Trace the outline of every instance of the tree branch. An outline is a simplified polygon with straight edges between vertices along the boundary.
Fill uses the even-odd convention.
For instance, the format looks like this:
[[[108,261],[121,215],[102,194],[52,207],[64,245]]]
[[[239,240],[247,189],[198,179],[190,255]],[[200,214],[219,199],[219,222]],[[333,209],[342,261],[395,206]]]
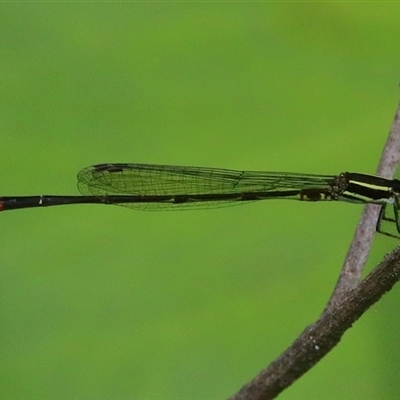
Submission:
[[[388,255],[364,280],[360,282],[361,274],[368,257],[374,234],[379,213],[379,205],[367,205],[363,213],[334,291],[324,311],[317,321],[306,328],[287,350],[283,353],[256,377],[248,383],[236,394],[232,396],[229,400],[264,400],[273,399],[321,360],[338,343],[345,332],[367,309],[389,291],[400,278],[400,247]],[[391,178],[400,159],[400,103],[399,105],[381,159],[378,169],[378,175]]]
[[[393,286],[400,278],[400,248],[397,248],[385,258],[379,266],[374,269],[356,288],[352,290],[344,297],[342,302],[329,312],[324,313],[315,323],[307,327],[291,346],[268,367],[264,370],[253,380],[244,386],[236,395],[232,396],[230,400],[263,400],[272,399],[311,368],[329,352],[340,340],[345,331],[372,305],[380,299],[386,292],[390,291]]]

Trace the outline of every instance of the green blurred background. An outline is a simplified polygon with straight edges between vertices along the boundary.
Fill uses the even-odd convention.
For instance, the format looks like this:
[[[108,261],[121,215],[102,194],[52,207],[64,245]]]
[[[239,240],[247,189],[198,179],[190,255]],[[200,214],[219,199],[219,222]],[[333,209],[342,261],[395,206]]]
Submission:
[[[94,163],[123,162],[178,164],[243,169],[335,174],[344,170],[374,173],[399,100],[400,62],[400,4],[390,3],[217,3],[42,2],[38,3],[2,3],[0,9],[1,195],[76,194],[76,172]],[[2,212],[0,235],[1,310],[0,339],[0,398],[12,399],[218,399],[230,396],[280,354],[321,312],[332,291],[363,207],[338,203],[312,204],[284,201],[274,201],[216,210],[167,213],[134,212],[121,207],[75,206]],[[398,398],[400,358],[399,290],[397,286],[347,332],[339,345],[310,372],[281,395],[281,399],[322,398]],[[390,238],[376,237],[370,267],[398,243]]]

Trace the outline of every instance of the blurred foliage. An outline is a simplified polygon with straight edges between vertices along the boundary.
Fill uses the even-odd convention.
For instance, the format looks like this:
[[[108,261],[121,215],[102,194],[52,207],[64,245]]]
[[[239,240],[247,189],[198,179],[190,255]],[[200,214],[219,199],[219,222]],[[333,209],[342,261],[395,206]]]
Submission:
[[[400,60],[398,27],[399,3],[349,3],[103,2],[2,3],[0,34],[1,187],[3,195],[54,194],[76,194],[75,172],[90,164],[108,162],[142,162],[332,174],[344,171],[374,172],[397,105]],[[322,310],[333,289],[362,207],[348,204],[310,204],[272,201],[240,207],[177,213],[140,213],[117,207],[75,206],[1,213],[0,249],[1,293],[1,398],[8,399],[130,398],[135,399],[226,398],[280,354]],[[400,390],[397,303],[397,287],[348,331],[339,346],[309,373],[281,395],[281,399],[320,398],[397,398]],[[370,267],[398,243],[394,240],[377,236],[370,262]]]

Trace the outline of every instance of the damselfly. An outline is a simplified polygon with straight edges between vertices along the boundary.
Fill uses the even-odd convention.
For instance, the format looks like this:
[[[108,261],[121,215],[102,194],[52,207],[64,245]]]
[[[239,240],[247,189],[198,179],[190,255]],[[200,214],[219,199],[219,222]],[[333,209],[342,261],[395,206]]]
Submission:
[[[139,164],[98,164],[81,170],[78,174],[78,188],[83,196],[55,196],[51,195],[8,197],[0,197],[0,211],[24,208],[74,204],[95,203],[116,205],[145,210],[179,210],[193,208],[208,208],[247,203],[260,200],[275,199],[293,199],[303,201],[343,201],[357,203],[373,203],[382,205],[376,231],[395,237],[400,236],[382,231],[381,226],[382,220],[395,224],[397,231],[400,235],[399,211],[400,205],[400,180],[391,180],[367,174],[344,172],[337,175],[317,175],[275,172],[238,171],[225,169]],[[393,205],[393,216],[389,217],[386,212],[388,203]]]

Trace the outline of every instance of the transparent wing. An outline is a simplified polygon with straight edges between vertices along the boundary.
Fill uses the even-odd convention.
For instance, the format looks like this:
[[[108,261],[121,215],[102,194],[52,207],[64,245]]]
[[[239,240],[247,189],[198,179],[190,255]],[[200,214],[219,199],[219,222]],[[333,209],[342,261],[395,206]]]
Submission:
[[[112,195],[153,196],[171,196],[171,200],[160,203],[133,204],[118,204],[133,208],[158,209],[162,207],[178,208],[185,207],[215,207],[240,203],[243,194],[261,193],[266,200],[270,192],[275,194],[270,198],[278,198],[281,192],[283,197],[287,198],[286,192],[293,192],[292,198],[298,198],[294,192],[300,195],[300,191],[306,189],[327,189],[334,180],[334,176],[296,174],[269,172],[238,171],[223,169],[196,167],[137,164],[99,164],[84,169],[78,173],[78,189],[83,195],[106,196]],[[203,195],[203,194],[220,195],[222,197],[206,203],[197,199],[192,201],[190,196]],[[178,196],[186,201],[179,203],[174,201]]]

